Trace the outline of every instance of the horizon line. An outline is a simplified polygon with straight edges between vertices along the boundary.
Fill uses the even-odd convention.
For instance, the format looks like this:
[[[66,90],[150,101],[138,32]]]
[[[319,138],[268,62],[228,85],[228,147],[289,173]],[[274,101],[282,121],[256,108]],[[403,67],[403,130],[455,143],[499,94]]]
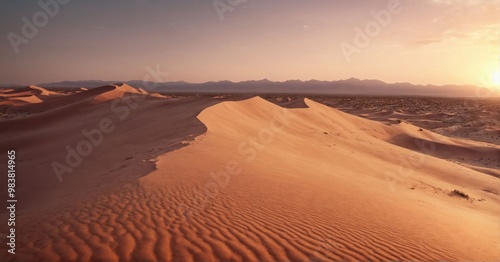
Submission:
[[[328,80],[310,79],[306,80],[300,79],[291,79],[280,81],[274,81],[267,78],[257,79],[251,79],[238,81],[226,80],[228,79],[220,80],[213,80],[202,82],[189,82],[184,80],[160,81],[162,82],[152,81],[147,81],[135,79],[123,81],[105,80],[94,79],[78,80],[64,80],[52,82],[48,82],[33,84],[2,83],[0,83],[0,87],[9,86],[13,86],[26,87],[32,85],[36,86],[41,85],[59,84],[65,82],[106,82],[116,84],[132,82],[138,81],[148,83],[174,83],[181,82],[187,84],[204,84],[209,83],[228,82],[236,84],[246,82],[251,82],[266,81],[274,83],[282,83],[294,81],[305,82],[315,81],[322,82],[337,82],[350,80],[369,81],[378,81],[388,85],[397,84],[409,84],[415,86],[482,86],[477,84],[464,83],[460,84],[454,84],[450,83],[446,84],[434,84],[430,83],[424,84],[417,84],[409,82],[388,82],[378,79],[364,79],[353,77],[349,77],[351,78],[332,80]]]

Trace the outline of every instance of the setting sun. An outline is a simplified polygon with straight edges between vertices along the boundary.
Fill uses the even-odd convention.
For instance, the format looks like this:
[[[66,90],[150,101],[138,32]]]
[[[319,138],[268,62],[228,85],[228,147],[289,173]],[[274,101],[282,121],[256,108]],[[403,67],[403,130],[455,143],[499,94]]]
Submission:
[[[497,70],[492,74],[491,79],[492,83],[497,86],[500,86],[500,69]]]

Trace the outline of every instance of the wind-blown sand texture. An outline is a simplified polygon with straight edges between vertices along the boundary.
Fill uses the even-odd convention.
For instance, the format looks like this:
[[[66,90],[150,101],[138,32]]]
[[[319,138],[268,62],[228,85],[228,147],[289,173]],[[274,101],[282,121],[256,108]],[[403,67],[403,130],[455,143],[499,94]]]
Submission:
[[[2,92],[1,152],[12,148],[17,151],[18,218],[17,255],[8,255],[5,244],[0,249],[2,261],[231,261],[450,260],[500,260],[500,235],[498,166],[500,145],[438,134],[405,121],[380,122],[348,114],[306,98],[274,104],[259,97],[162,96],[124,85],[113,85],[79,91],[71,94],[46,90],[21,90],[21,97],[37,96],[41,102],[12,103],[16,91]],[[54,160],[64,164],[68,146],[74,149],[85,137],[81,132],[98,128],[102,119],[109,119],[114,127],[81,163],[59,181],[52,168]],[[471,159],[480,157],[496,160],[488,167]],[[454,189],[467,194],[467,199],[453,193]],[[0,214],[3,222],[7,215],[3,209]],[[6,233],[2,222],[2,234]]]

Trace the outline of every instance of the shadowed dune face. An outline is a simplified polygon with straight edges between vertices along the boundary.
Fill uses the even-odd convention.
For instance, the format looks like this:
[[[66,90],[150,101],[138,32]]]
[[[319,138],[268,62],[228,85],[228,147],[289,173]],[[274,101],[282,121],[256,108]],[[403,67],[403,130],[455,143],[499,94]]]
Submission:
[[[406,123],[387,125],[348,114],[307,99],[300,101],[283,101],[283,108],[256,97],[235,102],[225,98],[194,97],[172,98],[153,95],[118,86],[111,86],[57,98],[68,103],[63,108],[47,105],[47,111],[37,112],[44,103],[28,106],[37,114],[0,121],[6,140],[0,142],[0,149],[15,146],[22,161],[17,172],[31,175],[18,178],[24,189],[19,198],[25,203],[19,214],[19,224],[30,234],[20,234],[18,240],[21,247],[17,259],[52,261],[274,261],[405,260],[499,260],[498,191],[500,181],[494,177],[444,159],[447,153],[468,154],[495,152],[499,147],[479,143],[445,137]],[[94,129],[104,117],[112,120],[116,127],[88,157],[59,183],[49,163],[65,158],[65,145],[76,146],[82,138],[82,129]],[[467,193],[471,198],[464,199],[450,193],[456,190]],[[114,113],[115,106],[127,106]],[[130,113],[122,120],[126,107]],[[71,96],[78,96],[85,99],[72,100]]]
[[[295,98],[284,96],[286,97],[279,97],[275,99],[272,100],[272,102],[282,107],[287,108],[306,108],[308,107],[304,101],[304,97],[295,97]]]
[[[1,150],[16,149],[21,162],[17,171],[30,175],[18,177],[19,183],[23,185],[18,192],[23,199],[25,206],[51,205],[57,202],[70,202],[72,198],[60,197],[53,198],[53,194],[67,196],[87,194],[91,191],[100,191],[102,186],[107,188],[109,179],[118,181],[122,184],[131,182],[154,169],[154,163],[148,160],[166,152],[174,150],[186,145],[197,136],[205,132],[206,128],[196,117],[199,111],[219,101],[211,99],[195,99],[191,98],[164,100],[141,94],[126,93],[110,102],[97,102],[94,98],[115,91],[114,87],[103,87],[64,97],[44,103],[22,107],[32,113],[26,117],[0,121],[2,135]],[[79,153],[79,144],[84,151],[89,151],[85,145],[90,145],[90,155]],[[103,122],[108,123],[109,132],[105,132],[101,127]],[[65,167],[54,168],[55,161]],[[64,170],[59,173],[54,170]],[[186,112],[185,107],[191,108]],[[63,103],[64,107],[57,107]],[[76,163],[76,167],[71,166]]]

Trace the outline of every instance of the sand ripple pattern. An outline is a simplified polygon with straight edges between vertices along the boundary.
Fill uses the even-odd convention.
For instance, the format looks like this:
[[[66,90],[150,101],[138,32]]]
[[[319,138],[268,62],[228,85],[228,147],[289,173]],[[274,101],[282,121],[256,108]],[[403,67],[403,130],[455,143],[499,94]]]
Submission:
[[[410,243],[399,235],[380,228],[372,228],[366,223],[358,223],[362,218],[340,219],[333,217],[326,219],[324,215],[311,213],[297,216],[298,210],[283,209],[279,205],[271,209],[269,204],[264,207],[256,203],[242,203],[228,196],[221,195],[203,211],[188,215],[181,206],[193,204],[188,195],[194,189],[188,186],[179,187],[174,190],[159,187],[151,188],[137,184],[127,186],[116,192],[101,196],[96,200],[73,208],[69,207],[40,224],[30,226],[31,236],[20,239],[20,247],[24,252],[15,258],[20,259],[43,261],[323,261],[356,260],[431,260],[442,259],[453,260],[457,258],[423,243]],[[355,231],[350,225],[345,225],[346,221],[359,225]]]

